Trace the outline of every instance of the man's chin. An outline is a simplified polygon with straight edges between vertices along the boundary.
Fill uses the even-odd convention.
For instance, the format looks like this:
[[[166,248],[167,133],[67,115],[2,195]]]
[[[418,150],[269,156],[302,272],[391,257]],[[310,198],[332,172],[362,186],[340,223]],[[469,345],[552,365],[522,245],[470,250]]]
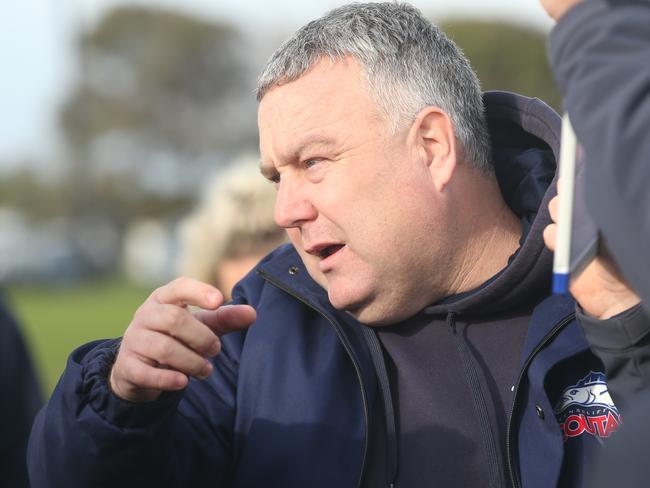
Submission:
[[[345,310],[359,322],[364,325],[371,327],[380,327],[392,325],[397,322],[389,316],[375,309],[369,307],[365,308],[361,308],[356,310]]]
[[[358,321],[369,326],[378,326],[389,325],[395,322],[391,320],[390,313],[386,313],[385,307],[381,307],[375,295],[369,290],[350,289],[347,287],[342,287],[340,282],[335,281],[331,281],[322,273],[318,270],[307,267],[310,276],[327,292],[329,300],[333,307],[338,310],[347,312]]]
[[[363,307],[363,300],[357,299],[349,293],[341,293],[334,285],[334,287],[329,284],[326,288],[328,294],[328,298],[333,307],[339,310],[346,310],[354,316],[356,316],[358,310]]]
[[[357,320],[365,325],[372,326],[377,326],[386,325],[385,316],[381,311],[373,297],[354,297],[349,295],[339,296],[328,289],[328,296],[331,304],[338,310],[347,312]]]

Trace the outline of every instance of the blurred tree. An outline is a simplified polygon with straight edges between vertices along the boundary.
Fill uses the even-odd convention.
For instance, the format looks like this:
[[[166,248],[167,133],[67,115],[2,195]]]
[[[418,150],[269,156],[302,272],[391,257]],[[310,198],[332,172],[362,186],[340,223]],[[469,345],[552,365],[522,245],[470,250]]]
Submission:
[[[5,207],[19,209],[25,216],[38,221],[42,221],[62,215],[69,207],[70,195],[64,184],[53,184],[43,181],[29,163],[24,163],[14,172],[3,174],[0,180],[0,208]]]
[[[208,166],[213,166],[231,155],[256,146],[255,102],[251,94],[252,85],[240,54],[242,41],[236,31],[228,25],[203,21],[180,13],[141,7],[122,7],[107,14],[92,31],[80,36],[81,77],[62,108],[60,120],[69,148],[73,169],[71,176],[78,194],[76,210],[87,211],[95,202],[93,189],[103,188],[103,194],[126,206],[129,213],[143,198],[176,199],[191,192]],[[127,190],[107,195],[106,189],[116,186]]]
[[[483,90],[505,90],[514,91],[529,96],[540,98],[557,110],[561,110],[561,98],[548,64],[545,48],[545,34],[520,26],[493,22],[456,20],[442,23],[441,27],[464,51],[480,79]]]
[[[71,226],[71,233],[83,232],[84,224],[96,221],[110,222],[119,239],[132,219],[144,217],[170,217],[190,206],[192,196],[205,174],[234,155],[257,146],[256,123],[256,102],[252,93],[254,82],[242,53],[243,40],[234,28],[223,23],[208,22],[185,14],[153,8],[125,6],[109,12],[93,28],[79,37],[80,77],[61,109],[60,124],[67,143],[70,166],[67,182],[71,203],[67,212],[76,223]],[[116,263],[104,260],[110,268]]]
[[[126,7],[111,11],[92,31],[80,37],[82,78],[64,107],[61,120],[67,137],[74,145],[89,145],[97,137],[121,131],[135,133],[153,143],[162,144],[182,153],[199,154],[207,150],[224,150],[247,142],[252,130],[243,130],[232,122],[241,108],[232,105],[232,100],[247,94],[244,64],[240,58],[241,39],[229,25],[206,22],[183,14],[140,7]]]

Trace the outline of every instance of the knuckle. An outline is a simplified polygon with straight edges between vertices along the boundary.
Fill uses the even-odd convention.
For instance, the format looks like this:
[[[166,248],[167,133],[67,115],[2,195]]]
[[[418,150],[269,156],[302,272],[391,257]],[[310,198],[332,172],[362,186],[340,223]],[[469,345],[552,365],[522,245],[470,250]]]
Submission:
[[[190,330],[186,330],[188,325],[186,322],[186,312],[182,310],[176,310],[174,311],[170,311],[170,315],[167,318],[167,323],[166,330],[167,334],[176,340],[183,343],[187,343],[188,338],[195,342],[196,340],[194,331]]]
[[[209,351],[214,340],[213,334],[206,328],[193,326],[196,324],[192,324],[191,331],[191,335],[190,340],[186,342],[190,348],[200,354],[203,355]],[[188,333],[188,337],[190,336]]]
[[[139,343],[138,334],[138,329],[130,326],[124,331],[116,359],[116,362],[122,356],[126,353],[131,353],[134,349]]]
[[[166,364],[173,358],[174,354],[175,346],[172,340],[160,340],[156,349],[157,349],[157,358],[156,358],[158,362]]]
[[[145,355],[156,362],[165,364],[172,357],[174,348],[173,339],[163,336],[151,338],[148,341],[142,345],[145,351]]]
[[[173,283],[180,287],[184,287],[189,285],[192,280],[189,277],[185,276],[181,276],[177,278],[171,283]]]
[[[169,382],[164,370],[159,369],[155,369],[152,373],[150,381],[151,381],[151,387],[162,390],[168,389]]]
[[[206,340],[203,344],[203,349],[204,347],[203,354],[206,356],[213,357],[219,354],[221,350],[221,345],[220,341],[216,335],[212,335],[214,336],[209,339],[211,340]]]
[[[197,352],[203,356],[204,357],[209,356],[211,352],[212,348],[212,346],[211,342],[207,341],[202,341],[196,348]]]
[[[177,278],[173,280],[158,288],[153,291],[150,297],[156,300],[156,301],[160,301],[160,298],[165,296],[177,294],[180,289],[182,289],[182,278]]]
[[[205,360],[201,360],[197,359],[197,360],[193,362],[191,370],[191,375],[200,378],[204,378],[208,376],[208,367]]]
[[[130,325],[125,332],[122,339],[120,347],[120,351],[125,350],[130,351],[137,348],[137,345],[142,343],[146,344],[149,342],[146,336],[148,333],[138,326],[132,326]]]
[[[165,311],[166,319],[167,323],[171,325],[170,331],[172,331],[179,325],[183,322],[185,318],[186,310],[180,307],[175,306],[171,306]]]
[[[169,285],[173,293],[176,294],[180,293],[180,291],[188,288],[191,283],[191,279],[187,277],[183,276],[175,279]]]
[[[128,380],[135,385],[141,387],[146,387],[148,382],[148,376],[146,368],[142,364],[136,363],[129,369]]]
[[[147,301],[152,300],[156,300],[157,302],[157,299],[160,295],[164,293],[165,289],[166,289],[172,284],[170,283],[167,284],[159,287],[153,290],[153,291],[150,295]]]
[[[131,323],[129,324],[129,328],[136,327],[141,327],[147,323],[147,318],[152,314],[152,308],[149,301],[146,301],[137,308],[133,316]]]

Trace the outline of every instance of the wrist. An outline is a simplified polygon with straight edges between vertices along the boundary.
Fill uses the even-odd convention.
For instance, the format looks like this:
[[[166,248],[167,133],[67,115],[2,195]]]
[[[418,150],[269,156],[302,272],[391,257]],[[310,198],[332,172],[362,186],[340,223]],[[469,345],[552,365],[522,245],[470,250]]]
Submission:
[[[116,364],[113,364],[109,373],[108,382],[108,387],[112,394],[123,400],[134,403],[143,403],[156,401],[162,392],[160,390],[140,388],[125,381],[119,379],[119,370],[116,375]]]
[[[632,308],[640,303],[640,298],[634,294],[629,294],[631,295],[620,299],[606,307],[597,314],[591,315],[599,320],[607,320],[620,314]]]

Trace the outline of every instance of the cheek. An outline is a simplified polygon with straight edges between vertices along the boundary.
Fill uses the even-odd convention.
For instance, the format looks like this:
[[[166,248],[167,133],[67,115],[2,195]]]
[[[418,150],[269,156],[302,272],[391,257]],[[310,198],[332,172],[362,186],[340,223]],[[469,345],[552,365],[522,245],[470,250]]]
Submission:
[[[290,240],[298,250],[300,247],[301,240],[300,237],[300,230],[297,228],[289,228],[291,229],[286,229],[286,232]]]
[[[419,247],[430,241],[436,232],[438,217],[438,203],[435,195],[427,185],[416,183],[410,184],[396,185],[375,202],[373,208],[365,210],[365,214],[375,216],[371,219],[361,220],[360,224],[371,238],[378,254],[388,253],[388,259],[395,259],[394,253],[409,254],[414,247]]]

